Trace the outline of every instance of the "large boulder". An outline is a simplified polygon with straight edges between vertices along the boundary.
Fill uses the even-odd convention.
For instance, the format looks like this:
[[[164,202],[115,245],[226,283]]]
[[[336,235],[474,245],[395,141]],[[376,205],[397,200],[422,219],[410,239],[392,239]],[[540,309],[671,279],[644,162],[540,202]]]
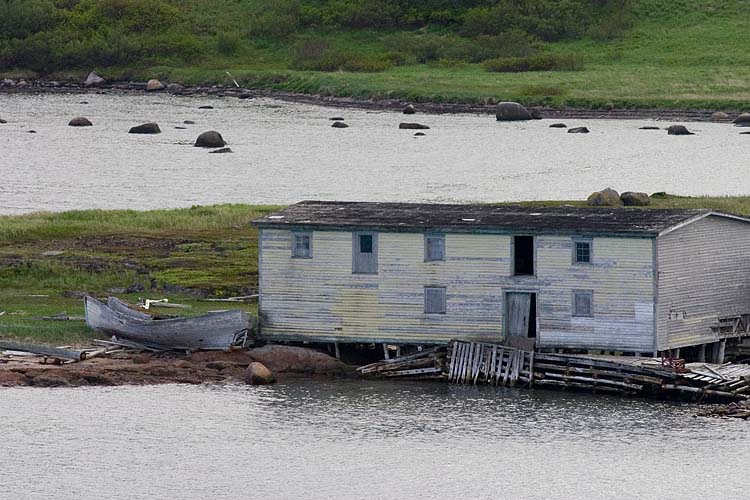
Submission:
[[[750,126],[750,113],[743,113],[733,120],[733,123],[738,126]]]
[[[263,364],[276,373],[288,372],[293,373],[322,374],[342,374],[351,372],[352,368],[333,357],[327,354],[311,349],[299,347],[279,345],[268,345],[261,348],[253,349],[247,352],[250,358]]]
[[[84,83],[84,85],[88,87],[93,86],[97,86],[103,84],[106,80],[98,75],[93,71],[88,74],[88,75]]]
[[[129,134],[157,134],[161,133],[160,128],[157,123],[151,122],[129,128]]]
[[[152,79],[147,82],[146,86],[146,90],[149,91],[160,91],[165,89],[165,86],[159,80],[155,79]]]
[[[618,192],[610,188],[603,189],[604,190],[592,193],[587,199],[587,204],[591,206],[618,206],[622,203]]]
[[[730,117],[727,113],[723,112],[715,112],[710,116],[711,121],[727,121],[731,118]]]
[[[667,129],[668,135],[694,135],[694,133],[689,131],[684,125],[672,125]]]
[[[413,104],[409,104],[403,108],[402,113],[407,115],[411,115],[416,113],[416,109]]]
[[[226,144],[221,134],[215,131],[208,131],[199,135],[194,144],[195,147],[214,148],[223,148]]]
[[[417,123],[403,122],[399,123],[399,129],[418,129],[422,130],[431,128],[429,126]]]
[[[275,383],[276,379],[273,373],[263,364],[259,362],[251,362],[246,369],[244,375],[244,381],[250,385],[263,385]]]
[[[645,206],[650,205],[650,198],[647,193],[643,192],[625,192],[620,195],[621,200],[625,206]]]
[[[496,107],[496,119],[499,121],[515,121],[532,120],[533,116],[525,107],[518,103],[514,102],[501,102]]]
[[[79,127],[91,126],[93,125],[91,121],[84,117],[78,117],[71,119],[68,126]]]

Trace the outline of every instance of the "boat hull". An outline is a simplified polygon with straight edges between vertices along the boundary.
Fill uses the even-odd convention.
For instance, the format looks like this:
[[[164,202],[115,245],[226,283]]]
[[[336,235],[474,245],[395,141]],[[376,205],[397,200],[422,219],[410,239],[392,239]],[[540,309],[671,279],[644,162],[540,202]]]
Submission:
[[[245,337],[250,327],[250,315],[244,311],[234,310],[212,313],[197,317],[155,320],[135,310],[131,313],[123,312],[119,304],[113,308],[91,297],[85,297],[86,324],[93,329],[124,339],[137,342],[154,347],[185,350],[226,350]],[[128,308],[122,303],[122,307]]]

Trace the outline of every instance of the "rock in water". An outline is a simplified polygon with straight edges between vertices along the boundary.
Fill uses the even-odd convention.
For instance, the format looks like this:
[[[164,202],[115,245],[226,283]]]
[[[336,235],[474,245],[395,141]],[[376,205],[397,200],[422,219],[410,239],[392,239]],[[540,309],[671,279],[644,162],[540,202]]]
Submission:
[[[152,79],[147,82],[146,89],[148,91],[160,91],[165,89],[165,87],[159,80],[155,79]]]
[[[264,365],[259,362],[251,362],[246,369],[244,376],[244,381],[250,385],[265,385],[274,383],[276,379],[272,372]]]
[[[515,102],[500,102],[496,108],[496,119],[499,121],[520,121],[533,119],[532,114],[523,106]]]
[[[422,132],[417,132],[413,135],[416,137],[421,136],[425,136],[426,134]]]
[[[402,122],[400,123],[399,124],[399,129],[416,129],[421,130],[430,129],[430,127],[429,126],[417,123]]]
[[[650,205],[650,199],[647,193],[641,192],[625,192],[620,195],[621,200],[625,206],[645,206]]]
[[[543,119],[543,116],[540,110],[538,109],[531,109],[529,112],[534,120],[539,120]]]
[[[208,131],[199,135],[194,144],[195,147],[216,148],[223,148],[226,144],[221,134],[215,131]]]
[[[332,117],[328,119],[331,121],[344,121],[344,118],[342,117]]]
[[[554,123],[549,126],[549,128],[567,128],[566,124],[562,123]]]
[[[341,121],[334,121],[331,126],[331,127],[336,128],[348,128],[349,126],[345,123]]]
[[[601,191],[592,193],[587,199],[587,204],[591,206],[619,206],[621,203],[620,195],[614,190],[610,188],[607,188]]]
[[[132,127],[129,131],[130,134],[157,134],[161,133],[160,128],[157,123],[152,122],[146,123],[141,125]]]
[[[416,110],[414,106],[415,105],[409,104],[403,108],[402,113],[407,115],[411,115],[416,113]]]
[[[586,127],[575,127],[568,130],[568,133],[588,133],[590,132],[588,128]]]
[[[189,120],[184,120],[183,124],[195,124],[195,121]]]
[[[715,112],[710,117],[711,121],[726,121],[730,119],[730,117],[727,113],[723,112]]]
[[[668,135],[693,135],[695,134],[691,132],[683,125],[672,125],[667,129]]]
[[[213,106],[209,105],[203,105],[198,107],[198,109],[200,109],[209,110],[214,109]]]
[[[733,123],[737,126],[750,126],[750,113],[743,113],[733,120]]]
[[[638,128],[640,129],[638,130],[658,130],[661,128],[657,126],[643,126]]]
[[[0,118],[0,124],[6,124],[7,122],[7,120]]]
[[[73,118],[69,123],[69,126],[78,127],[92,126],[93,125],[91,121],[84,117],[75,117],[77,118]]]
[[[173,94],[180,94],[184,92],[184,88],[182,85],[171,83],[173,84],[168,84],[166,87],[167,91]]]
[[[97,86],[103,84],[106,80],[98,75],[92,70],[87,77],[84,83],[84,85],[88,87],[91,86]]]
[[[210,151],[208,152],[211,153],[233,153],[232,149],[228,147],[223,148]]]

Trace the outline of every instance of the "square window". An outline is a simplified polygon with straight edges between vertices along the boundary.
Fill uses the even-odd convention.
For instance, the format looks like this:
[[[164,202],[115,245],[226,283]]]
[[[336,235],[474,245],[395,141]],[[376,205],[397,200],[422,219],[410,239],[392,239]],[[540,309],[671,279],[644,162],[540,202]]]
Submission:
[[[573,291],[573,317],[593,317],[593,291],[587,290],[583,291]]]
[[[432,314],[446,314],[446,288],[444,287],[426,286],[428,287],[424,287],[424,312]]]
[[[445,261],[445,240],[444,235],[436,235],[425,235],[425,262],[434,261]]]
[[[573,253],[573,263],[591,263],[592,253],[592,242],[585,240],[574,240]]]
[[[312,258],[312,237],[311,233],[292,233],[292,257],[297,258]]]
[[[360,240],[359,249],[359,253],[373,253],[373,239],[372,235],[368,234],[359,235],[359,242]]]

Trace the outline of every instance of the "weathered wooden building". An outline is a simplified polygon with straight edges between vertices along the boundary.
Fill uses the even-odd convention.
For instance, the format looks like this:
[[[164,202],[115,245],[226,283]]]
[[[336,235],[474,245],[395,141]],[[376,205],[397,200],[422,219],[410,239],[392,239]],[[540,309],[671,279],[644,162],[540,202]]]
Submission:
[[[259,231],[261,337],[271,340],[413,344],[442,343],[454,337],[498,341],[511,336],[533,337],[540,349],[579,349],[647,353],[710,344],[720,345],[722,339],[747,335],[750,312],[750,219],[703,210],[619,209],[485,205],[325,202],[305,201],[255,221]]]

